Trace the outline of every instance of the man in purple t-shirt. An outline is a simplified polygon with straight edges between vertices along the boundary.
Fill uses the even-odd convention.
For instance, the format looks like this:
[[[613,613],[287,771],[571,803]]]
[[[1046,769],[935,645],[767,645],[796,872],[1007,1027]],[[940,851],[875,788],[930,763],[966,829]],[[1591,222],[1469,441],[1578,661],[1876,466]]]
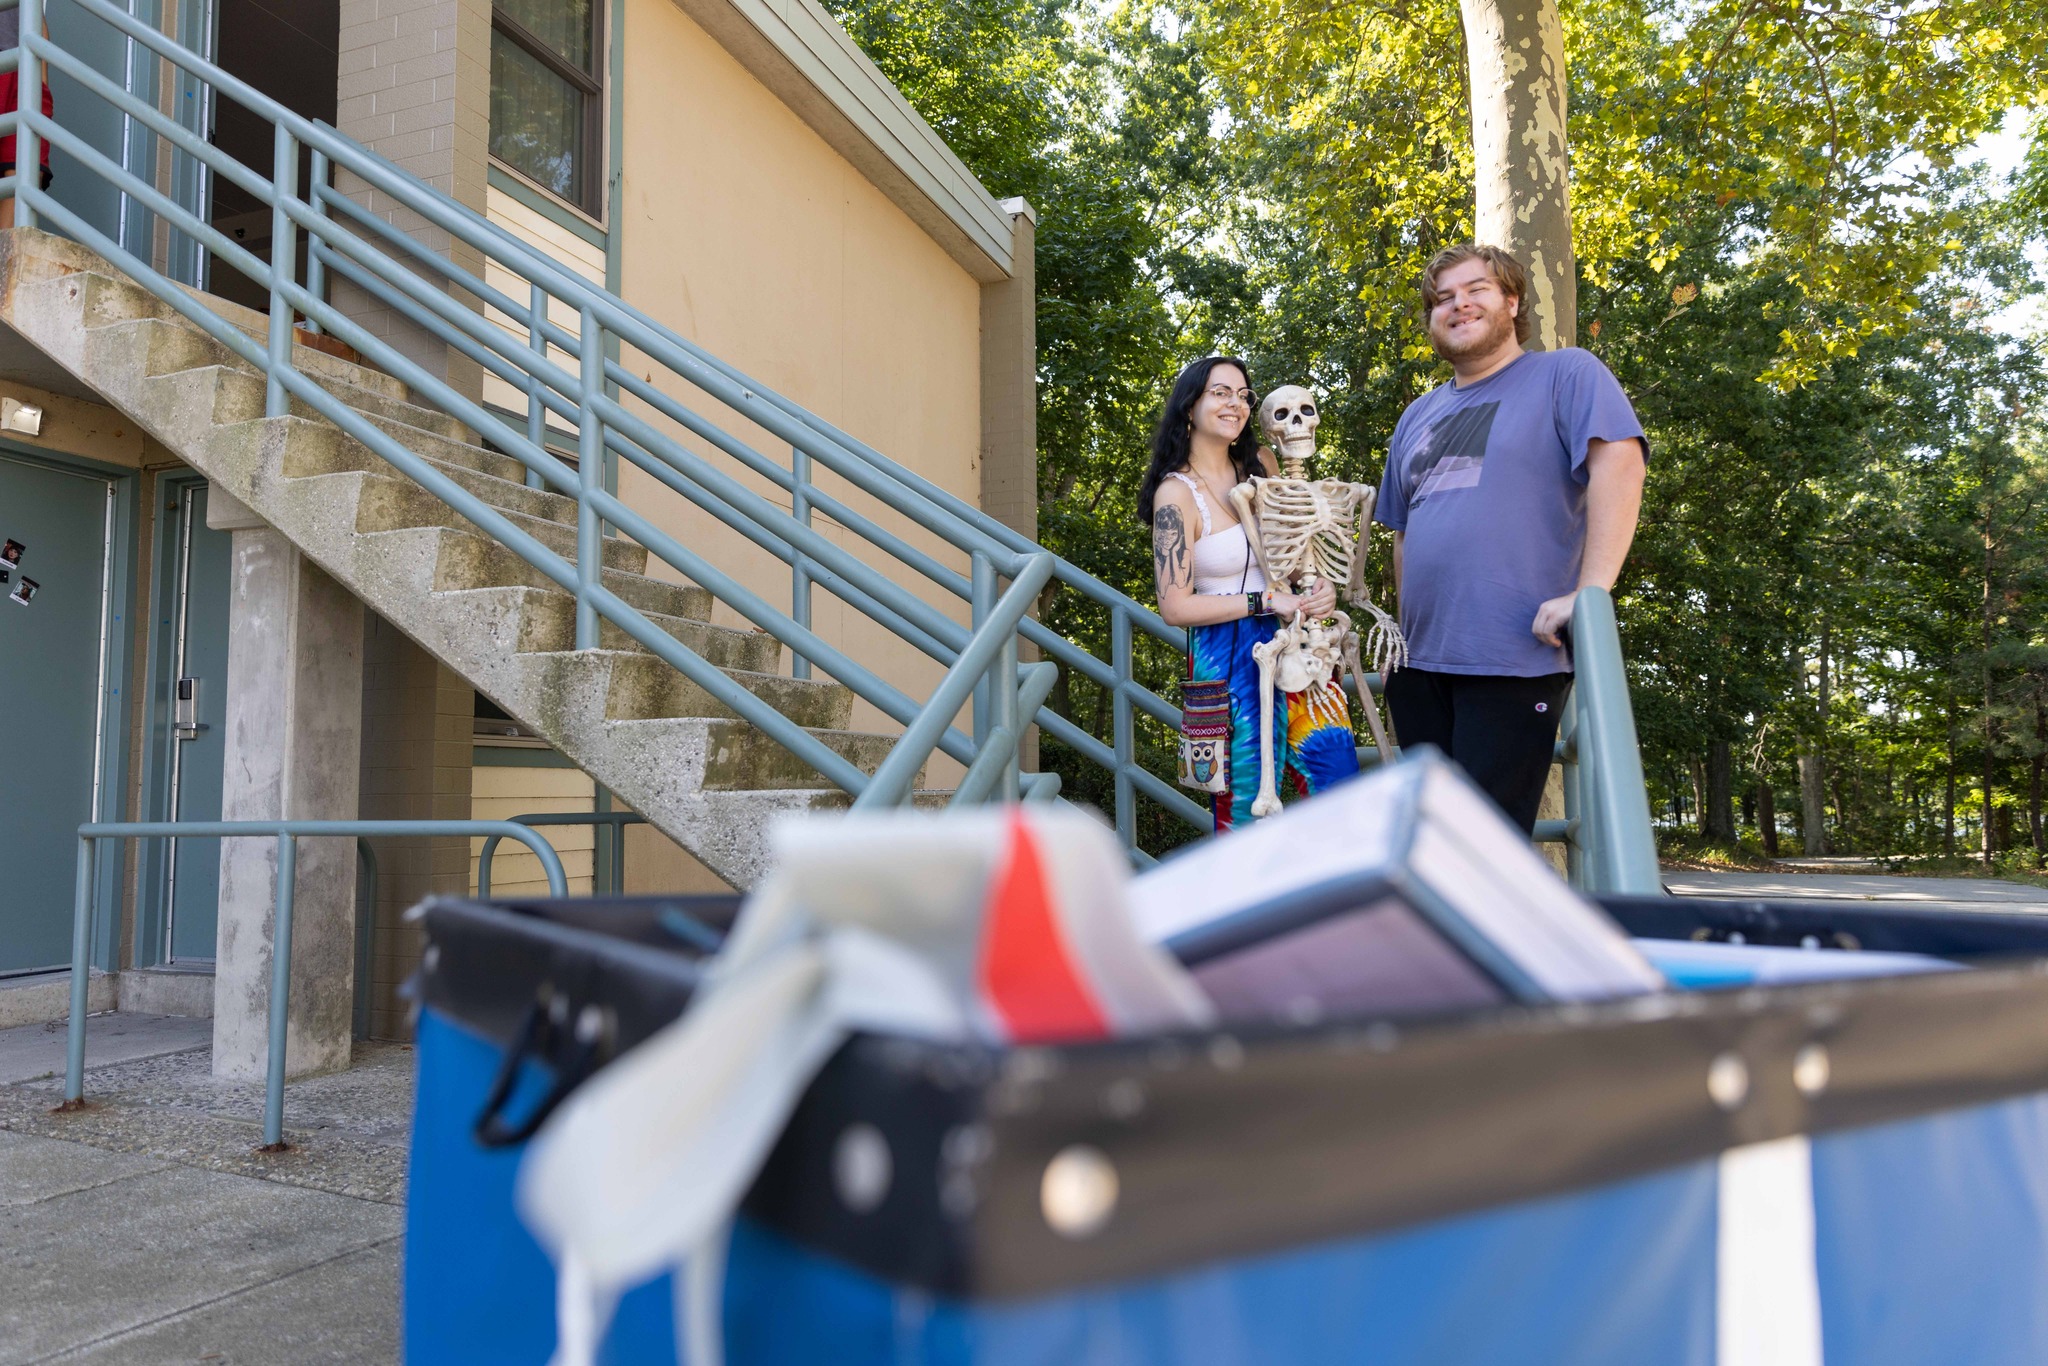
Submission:
[[[1385,693],[1401,745],[1437,744],[1525,830],[1533,830],[1572,669],[1566,634],[1578,588],[1613,586],[1635,532],[1646,470],[1647,441],[1627,397],[1605,364],[1586,350],[1527,351],[1526,273],[1501,249],[1467,244],[1443,251],[1426,266],[1420,286],[1432,345],[1453,367],[1454,379],[1410,404],[1394,431],[1374,516],[1394,532],[1393,565],[1410,662],[1389,677]]]

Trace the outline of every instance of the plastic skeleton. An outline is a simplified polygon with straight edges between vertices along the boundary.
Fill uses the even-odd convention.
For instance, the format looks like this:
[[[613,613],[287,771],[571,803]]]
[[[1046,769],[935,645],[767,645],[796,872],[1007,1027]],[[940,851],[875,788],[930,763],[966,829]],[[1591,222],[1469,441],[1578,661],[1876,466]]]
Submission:
[[[1371,601],[1364,591],[1364,564],[1376,491],[1369,485],[1306,478],[1319,420],[1314,397],[1305,388],[1289,385],[1275,390],[1262,403],[1258,415],[1261,431],[1281,458],[1283,473],[1279,478],[1253,478],[1231,490],[1231,499],[1242,521],[1257,532],[1251,541],[1269,585],[1305,594],[1324,578],[1342,585],[1345,598],[1371,615],[1373,622],[1365,648],[1377,672],[1405,663],[1406,647],[1397,624]],[[1362,705],[1383,762],[1392,756],[1379,710],[1365,684],[1360,638],[1349,614],[1339,611],[1314,622],[1298,614],[1268,642],[1253,648],[1260,679],[1261,782],[1251,813],[1262,817],[1280,811],[1272,754],[1272,704],[1275,687],[1287,694],[1306,693],[1309,707],[1320,719],[1345,720],[1323,713],[1344,708],[1341,692],[1333,696],[1326,686],[1347,664],[1358,681]]]

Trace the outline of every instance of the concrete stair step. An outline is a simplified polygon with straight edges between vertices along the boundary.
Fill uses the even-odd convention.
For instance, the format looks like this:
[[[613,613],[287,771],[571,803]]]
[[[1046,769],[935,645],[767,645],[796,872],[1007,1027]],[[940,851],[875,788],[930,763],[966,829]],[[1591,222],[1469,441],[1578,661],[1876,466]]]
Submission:
[[[167,302],[124,276],[107,274],[107,263],[88,247],[47,234],[15,246],[20,261],[14,267],[23,279],[36,283],[64,281],[78,286],[84,306],[83,325],[88,329],[110,322],[147,318],[176,319],[179,325],[196,329]],[[403,401],[408,395],[403,382],[377,369],[332,354],[300,339],[295,331],[293,365],[305,374],[327,378]],[[268,314],[186,286],[179,286],[189,298],[254,340],[267,344],[269,321]]]
[[[95,328],[87,346],[99,340],[98,334],[132,330],[148,334],[150,342],[145,372],[152,376],[219,365],[242,382],[235,387],[246,417],[262,417],[266,378],[225,347],[180,320],[142,319]],[[307,377],[339,401],[390,430],[426,432],[455,443],[478,446],[477,432],[451,415],[326,375],[308,372]],[[321,421],[329,420],[306,400],[292,396],[289,411],[295,415]],[[254,392],[253,410],[247,395]]]
[[[766,632],[713,625],[701,619],[647,612],[648,621],[719,668],[772,674],[780,671],[782,648],[780,642]],[[521,618],[518,651],[522,653],[550,653],[574,649],[575,601],[568,593],[526,588],[492,590],[520,594]],[[600,620],[600,649],[625,653],[647,653],[644,647],[612,622]]]
[[[119,363],[132,365],[138,355],[145,376],[154,377],[190,370],[220,367],[244,381],[238,388],[241,408],[249,409],[248,392],[256,394],[253,409],[241,414],[245,417],[262,416],[266,378],[234,352],[181,318],[145,317],[112,321],[88,328],[85,340],[89,364],[97,353],[113,352]],[[306,377],[342,403],[373,419],[431,433],[465,444],[476,444],[477,433],[450,415],[344,381],[332,375],[308,371]],[[309,402],[294,396],[289,411],[304,417],[326,420]]]
[[[561,696],[575,696],[591,671],[606,670],[605,719],[614,721],[675,717],[735,718],[733,713],[702,688],[653,655],[591,649],[525,656],[537,668]],[[841,685],[827,681],[727,669],[723,673],[805,729],[845,730],[851,718],[852,692]]]
[[[433,591],[450,592],[470,589],[523,587],[560,592],[559,586],[502,544],[476,532],[439,526]],[[603,585],[640,611],[707,621],[712,609],[712,594],[698,585],[665,580],[607,565],[602,574]]]
[[[214,391],[210,410],[216,423],[227,428],[241,423],[280,423],[292,428],[280,473],[289,478],[359,470],[400,478],[407,477],[363,443],[322,418],[295,416],[271,419],[262,417],[260,388],[254,392],[254,412],[249,411],[251,394],[240,375],[224,368],[216,371],[194,371],[155,378],[149,383],[168,389],[184,385],[198,390],[210,384]],[[523,489],[524,467],[511,458],[429,432],[372,417],[370,422],[405,448],[447,471],[468,470],[489,478],[493,484],[465,485],[480,493],[501,484]],[[541,509],[508,502],[502,505],[542,515]]]
[[[313,478],[360,480],[355,530],[366,534],[407,528],[439,526],[484,533],[429,491],[409,480],[359,472]],[[499,509],[506,519],[559,555],[574,563],[577,550],[577,527],[507,509]],[[644,546],[613,536],[599,542],[605,566],[640,574],[649,557]]]
[[[736,721],[714,721],[709,724],[709,745],[700,786],[707,791],[747,791],[788,789],[838,792],[836,787],[780,744],[756,728]],[[865,732],[813,728],[806,732],[864,773],[872,775],[889,754],[898,737]],[[613,729],[620,733],[651,732],[658,734],[661,727],[675,724],[671,720],[614,721]]]

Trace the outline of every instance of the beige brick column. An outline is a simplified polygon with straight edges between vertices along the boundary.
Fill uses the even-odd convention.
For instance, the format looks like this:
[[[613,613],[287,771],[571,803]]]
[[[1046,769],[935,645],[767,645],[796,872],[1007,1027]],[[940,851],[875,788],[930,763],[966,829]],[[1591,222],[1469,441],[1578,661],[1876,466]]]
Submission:
[[[471,764],[474,693],[464,680],[372,611],[364,613],[360,810],[364,819],[470,819],[472,797]],[[460,896],[468,892],[469,842],[467,838],[373,839],[377,861],[370,988],[369,1034],[376,1039],[408,1038],[407,1012],[397,990],[417,965],[424,946],[419,929],[403,920],[406,911],[430,895]]]
[[[1013,263],[1010,278],[981,286],[981,430],[980,507],[999,521],[1035,540],[1037,535],[1037,487],[1035,307],[1035,212],[1025,200],[1012,198],[1001,203],[1012,223]]]
[[[1011,217],[1012,267],[1009,278],[980,287],[981,385],[980,508],[1003,524],[1036,541],[1037,532],[1036,352],[1035,333],[1035,210],[1022,198],[1011,198],[999,205]],[[1019,749],[1024,770],[1038,770],[1038,730],[1028,730]],[[1035,662],[1039,650],[1026,644],[1020,662]]]
[[[340,131],[479,214],[486,209],[490,82],[491,0],[341,0],[337,125]],[[338,309],[473,400],[481,396],[481,370],[360,289],[337,277],[332,298]],[[450,234],[343,171],[335,181],[341,192],[453,264],[480,276],[482,254],[453,242]],[[456,296],[472,307],[478,302],[465,294]]]

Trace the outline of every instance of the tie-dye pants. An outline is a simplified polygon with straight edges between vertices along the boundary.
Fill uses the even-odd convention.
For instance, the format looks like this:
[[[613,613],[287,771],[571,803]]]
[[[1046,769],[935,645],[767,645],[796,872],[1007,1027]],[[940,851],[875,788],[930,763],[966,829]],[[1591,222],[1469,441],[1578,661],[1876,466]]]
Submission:
[[[1261,616],[1189,628],[1189,678],[1209,680],[1224,679],[1230,683],[1232,734],[1227,789],[1212,796],[1216,834],[1254,821],[1250,808],[1259,791],[1259,672],[1251,650],[1274,637],[1280,623],[1278,616]],[[1355,737],[1349,723],[1348,701],[1335,681],[1324,685],[1333,696],[1321,708],[1324,718],[1311,711],[1307,694],[1274,694],[1273,755],[1276,783],[1283,796],[1312,796],[1358,774]],[[1333,712],[1348,719],[1342,726],[1326,717]]]

